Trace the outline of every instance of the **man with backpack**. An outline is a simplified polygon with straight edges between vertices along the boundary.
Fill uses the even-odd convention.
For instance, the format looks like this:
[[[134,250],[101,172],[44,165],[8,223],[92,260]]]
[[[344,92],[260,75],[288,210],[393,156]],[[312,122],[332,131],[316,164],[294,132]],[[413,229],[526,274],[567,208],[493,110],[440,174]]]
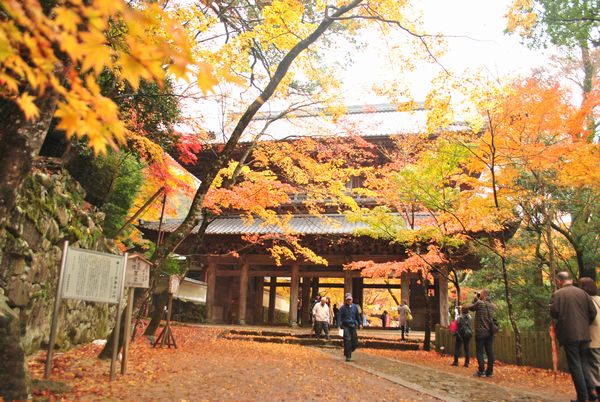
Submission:
[[[494,313],[496,309],[495,305],[490,302],[489,297],[489,292],[483,288],[480,292],[476,292],[475,298],[468,309],[475,312],[475,317],[474,321],[476,341],[476,351],[478,363],[478,370],[474,375],[478,377],[493,377],[494,358],[493,349],[493,338],[495,333],[498,332],[498,327],[494,317]],[[487,368],[485,367],[484,352],[487,356]]]
[[[451,366],[458,366],[458,361],[462,347],[464,347],[464,352],[465,356],[464,367],[469,367],[470,356],[469,351],[469,343],[473,333],[471,323],[471,319],[468,307],[464,306],[460,309],[462,314],[456,318],[455,345],[454,360]]]

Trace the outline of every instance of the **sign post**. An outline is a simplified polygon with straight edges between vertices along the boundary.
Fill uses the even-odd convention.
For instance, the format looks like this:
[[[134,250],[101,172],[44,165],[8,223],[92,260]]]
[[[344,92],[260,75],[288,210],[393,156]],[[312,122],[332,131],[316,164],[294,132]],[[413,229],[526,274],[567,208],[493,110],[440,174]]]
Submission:
[[[109,378],[111,382],[115,378],[116,362],[117,358],[119,349],[119,345],[120,327],[122,311],[123,295],[125,275],[128,256],[127,252],[124,256],[124,264],[122,268],[121,276],[119,286],[119,296],[117,308],[117,314],[114,332],[113,346],[113,350],[110,367],[110,374]]]
[[[45,378],[49,377],[52,366],[52,358],[58,323],[58,317],[60,309],[61,299],[70,299],[117,304],[117,318],[115,332],[115,337],[118,344],[123,295],[123,289],[127,259],[127,254],[122,256],[71,247],[65,242],[63,252],[56,297],[45,370]],[[111,363],[111,381],[114,377],[114,369],[117,347],[115,346]]]
[[[129,347],[131,336],[131,324],[132,318],[135,288],[149,288],[150,267],[153,264],[137,253],[129,257],[129,259],[125,276],[125,285],[128,289],[127,305],[126,312],[124,332],[123,353],[121,363],[121,374],[126,374],[128,358]]]

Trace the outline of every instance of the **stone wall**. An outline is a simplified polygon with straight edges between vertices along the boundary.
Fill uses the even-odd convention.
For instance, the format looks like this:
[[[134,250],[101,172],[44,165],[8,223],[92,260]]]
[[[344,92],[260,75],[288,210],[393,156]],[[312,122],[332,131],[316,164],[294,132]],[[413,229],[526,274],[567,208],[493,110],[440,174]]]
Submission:
[[[37,167],[26,181],[20,193],[8,227],[0,236],[0,296],[4,294],[8,305],[18,315],[21,329],[23,350],[28,354],[47,346],[63,245],[66,239],[73,246],[100,251],[109,251],[115,247],[105,239],[98,224],[105,217],[84,202],[84,192],[65,170],[56,167]],[[104,304],[75,301],[65,301],[61,308],[56,347],[63,348],[106,336],[112,326],[114,308]]]

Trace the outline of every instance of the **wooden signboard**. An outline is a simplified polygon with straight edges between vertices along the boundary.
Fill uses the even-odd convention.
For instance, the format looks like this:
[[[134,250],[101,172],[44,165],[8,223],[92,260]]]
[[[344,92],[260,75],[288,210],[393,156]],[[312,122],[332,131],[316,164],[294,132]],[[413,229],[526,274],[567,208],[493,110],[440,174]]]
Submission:
[[[143,257],[138,254],[134,255],[131,255],[128,262],[125,280],[125,287],[130,288],[149,288],[150,270],[152,263]]]
[[[61,299],[70,299],[117,304],[116,324],[120,322],[121,318],[124,283],[128,256],[126,254],[122,256],[70,247],[68,241],[65,241],[59,274],[55,303],[48,345],[48,351],[45,369],[45,379],[49,378],[52,367],[53,350],[56,339]],[[115,365],[117,358],[120,325],[116,325],[112,356],[110,368],[110,379],[114,379],[115,371]]]
[[[123,293],[123,277],[126,259],[122,256],[69,247],[64,265],[64,276],[61,295],[61,299],[74,299],[95,302],[102,302],[114,304],[118,304]]]

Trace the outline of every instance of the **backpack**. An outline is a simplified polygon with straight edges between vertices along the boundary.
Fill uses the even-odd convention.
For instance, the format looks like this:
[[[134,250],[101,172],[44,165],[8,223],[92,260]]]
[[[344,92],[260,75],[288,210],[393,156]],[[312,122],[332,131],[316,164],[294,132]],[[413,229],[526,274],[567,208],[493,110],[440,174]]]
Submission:
[[[473,332],[470,324],[470,320],[468,316],[466,318],[464,317],[459,317],[460,323],[459,327],[458,325],[457,335],[464,339],[469,338],[473,335]]]

